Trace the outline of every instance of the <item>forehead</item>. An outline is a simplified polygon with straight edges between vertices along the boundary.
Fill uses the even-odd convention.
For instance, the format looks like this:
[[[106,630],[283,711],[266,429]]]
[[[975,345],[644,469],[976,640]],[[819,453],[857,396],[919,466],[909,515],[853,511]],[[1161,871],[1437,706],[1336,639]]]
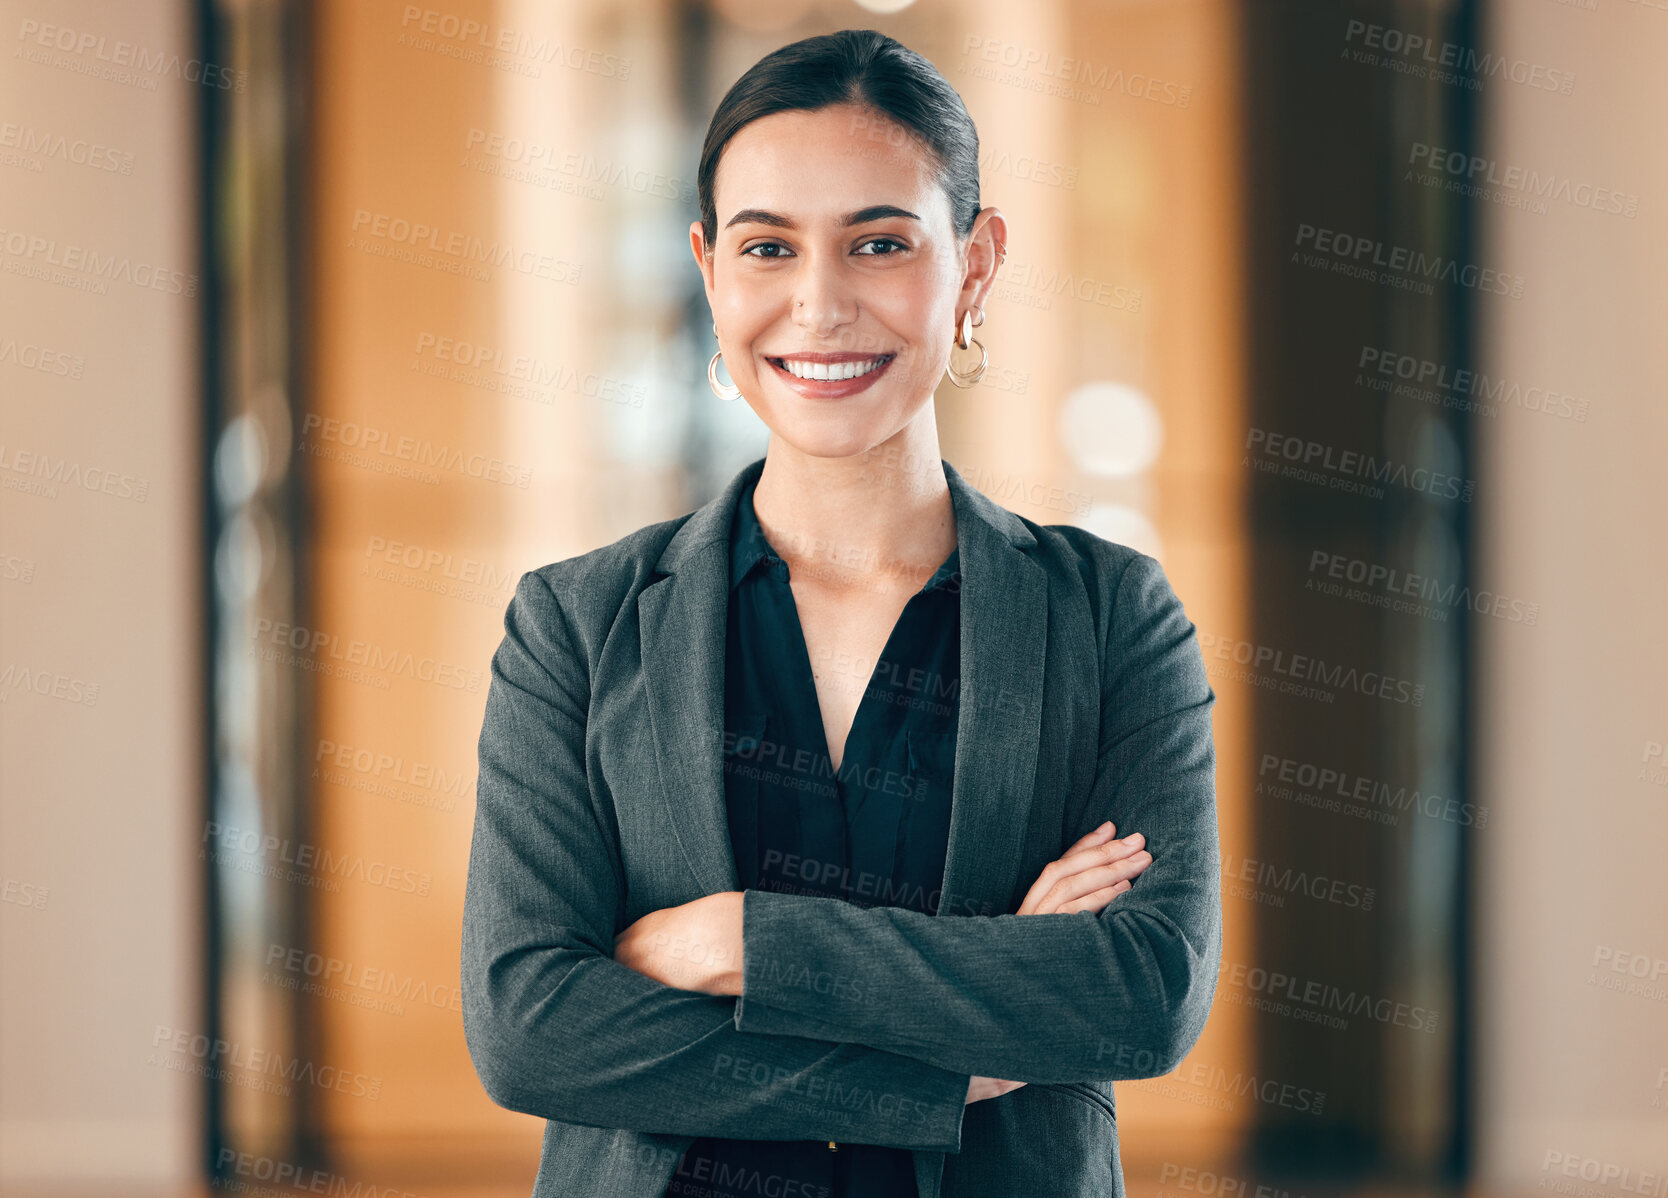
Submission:
[[[817,111],[792,110],[774,113],[747,124],[727,142],[715,176],[714,199],[719,228],[740,208],[759,208],[788,215],[802,222],[836,218],[871,204],[892,203],[919,214],[930,229],[940,220],[948,228],[950,203],[937,182],[930,148],[916,134],[873,110],[837,104]]]

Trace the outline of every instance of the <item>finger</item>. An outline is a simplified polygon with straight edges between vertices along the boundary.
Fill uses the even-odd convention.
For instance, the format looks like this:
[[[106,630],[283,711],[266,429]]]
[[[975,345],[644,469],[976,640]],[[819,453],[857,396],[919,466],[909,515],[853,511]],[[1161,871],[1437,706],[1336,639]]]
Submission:
[[[1118,896],[1108,888],[1072,901],[1060,907],[1060,913],[1070,914],[1080,912],[1087,912],[1093,915],[1098,915]]]
[[[1086,845],[1104,842],[1116,836],[1116,829],[1112,821],[1107,821],[1100,826],[1081,837],[1066,849],[1066,854]]]
[[[1059,913],[1074,913],[1078,911],[1087,911],[1092,914],[1098,914],[1117,897],[1131,888],[1128,880],[1124,880],[1074,899],[1062,902],[1055,910]]]
[[[1060,908],[1061,913],[1074,913],[1078,911],[1086,911],[1097,915],[1117,897],[1131,888],[1131,884],[1127,879],[1110,886],[1098,890],[1067,903]]]
[[[1119,861],[1134,858],[1145,852],[1144,840],[1137,835],[1104,845],[1087,847],[1049,864],[1038,881],[1045,891],[1072,876]]]
[[[1091,866],[1124,858],[1142,850],[1145,846],[1144,837],[1138,832],[1128,837],[1099,844],[1092,844],[1073,849],[1045,866],[1039,877],[1039,881],[1047,880],[1052,881]]]
[[[1143,834],[1134,832],[1129,836],[1097,845],[1089,845],[1066,853],[1055,863],[1058,867],[1055,873],[1065,874],[1077,871],[1085,867],[1121,859],[1143,850],[1147,846]]]
[[[1142,850],[1114,862],[1081,870],[1057,879],[1037,904],[1044,910],[1056,910],[1071,900],[1121,881],[1132,881],[1153,861],[1150,853]]]
[[[1145,843],[1142,834],[1136,833],[1121,840],[1085,844],[1086,837],[1060,858],[1045,865],[1037,880],[1028,891],[1025,899],[1017,913],[1022,914],[1038,913],[1038,905],[1048,893],[1061,879],[1094,866],[1126,858],[1140,851]]]

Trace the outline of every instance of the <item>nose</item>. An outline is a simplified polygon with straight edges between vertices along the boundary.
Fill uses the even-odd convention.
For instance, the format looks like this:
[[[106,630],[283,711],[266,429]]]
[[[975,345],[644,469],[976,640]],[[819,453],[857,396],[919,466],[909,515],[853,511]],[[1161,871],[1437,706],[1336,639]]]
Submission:
[[[855,321],[858,311],[856,298],[843,271],[836,265],[817,263],[809,265],[800,273],[790,294],[792,319],[811,338],[826,339]]]

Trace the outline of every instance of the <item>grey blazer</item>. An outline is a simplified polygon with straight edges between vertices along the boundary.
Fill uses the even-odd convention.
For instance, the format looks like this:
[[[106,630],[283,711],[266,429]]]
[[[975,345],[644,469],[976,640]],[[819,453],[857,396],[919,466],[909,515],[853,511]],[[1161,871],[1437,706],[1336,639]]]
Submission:
[[[613,937],[645,913],[737,888],[721,775],[728,534],[738,494],[764,463],[748,464],[703,508],[521,576],[491,665],[462,928],[461,976],[467,1049],[487,1094],[501,1106],[547,1119],[534,1198],[659,1198],[695,1136],[850,1141],[911,1148],[922,1198],[1123,1195],[1112,1081],[1169,1073],[1196,1042],[1212,1003],[1222,949],[1210,688],[1192,625],[1156,560],[1072,526],[1036,524],[990,501],[945,462],[962,560],[961,691],[945,884],[937,914],[777,892],[745,892],[742,996],[717,996],[667,987],[612,960]],[[1122,834],[1144,832],[1154,862],[1101,913],[1014,915],[1044,865],[1108,817]],[[964,1105],[971,1074],[1030,1083],[1000,1097]]]

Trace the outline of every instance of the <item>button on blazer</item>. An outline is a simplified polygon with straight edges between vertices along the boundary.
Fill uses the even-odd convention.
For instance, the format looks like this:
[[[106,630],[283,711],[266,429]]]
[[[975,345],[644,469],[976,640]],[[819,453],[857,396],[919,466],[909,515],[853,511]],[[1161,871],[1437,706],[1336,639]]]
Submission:
[[[911,1149],[921,1198],[1006,1198],[1014,1194],[1123,1196],[1113,1081],[1169,1073],[1197,1041],[1213,1000],[1221,952],[1220,866],[1211,721],[1214,702],[1193,626],[1155,559],[1071,525],[1040,525],[992,502],[944,461],[962,556],[961,684],[945,878],[935,914],[788,893],[745,891],[741,996],[718,996],[667,987],[613,960],[613,937],[646,913],[739,887],[728,832],[722,773],[728,534],[739,494],[763,469],[762,457],[746,466],[704,507],[520,577],[490,669],[462,926],[461,975],[466,1046],[487,1094],[499,1105],[546,1119],[534,1198],[657,1198],[696,1136],[864,1142]],[[1109,818],[1121,834],[1143,832],[1153,863],[1101,913],[1014,915],[1044,865]],[[1001,1097],[964,1104],[972,1074],[1028,1083]]]

